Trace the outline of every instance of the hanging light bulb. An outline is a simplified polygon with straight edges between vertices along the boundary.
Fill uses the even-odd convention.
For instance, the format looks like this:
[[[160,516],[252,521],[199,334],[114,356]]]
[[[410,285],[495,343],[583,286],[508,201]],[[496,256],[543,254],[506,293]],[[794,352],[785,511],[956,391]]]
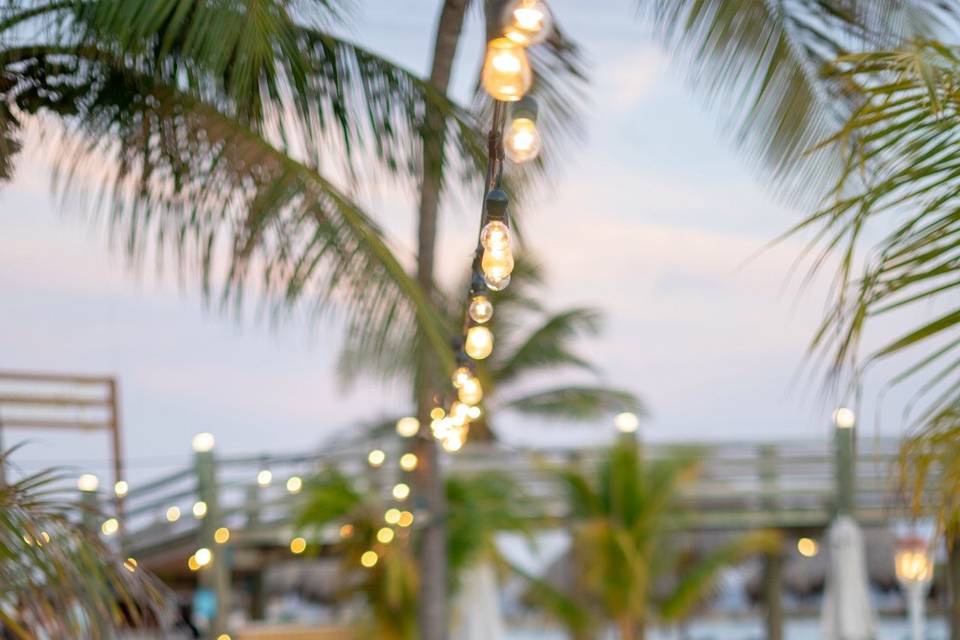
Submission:
[[[509,274],[505,276],[493,276],[489,274],[484,274],[484,279],[488,288],[493,291],[500,291],[506,288],[509,284],[511,280],[511,276]]]
[[[396,432],[402,437],[409,438],[414,436],[418,433],[420,426],[419,420],[417,418],[408,416],[409,417],[404,417],[398,420],[396,424]]]
[[[552,16],[546,4],[541,0],[518,0],[508,4],[504,11],[503,21],[504,27],[504,35],[512,41],[525,46],[541,43],[548,37],[552,27]]]
[[[526,97],[514,105],[511,111],[511,123],[504,137],[504,150],[507,157],[515,163],[522,163],[535,159],[539,153],[541,145],[541,139],[536,124],[538,109],[536,102],[532,98]]]
[[[482,83],[486,91],[496,100],[510,102],[520,100],[529,89],[532,83],[532,73],[529,61],[523,46],[505,37],[499,37],[488,42],[486,55],[482,73]]]
[[[484,251],[482,259],[482,267],[485,277],[488,276],[493,279],[500,280],[511,275],[514,268],[515,264],[512,252],[508,246],[505,250],[492,250],[488,249]]]
[[[464,347],[467,355],[476,360],[481,360],[487,357],[492,353],[493,347],[493,335],[489,328],[482,326],[472,326],[467,333]]]
[[[508,249],[510,245],[510,235],[509,228],[502,220],[492,220],[483,227],[480,237],[480,241],[485,250],[489,250],[500,251]]]
[[[473,378],[473,374],[468,367],[460,367],[454,371],[452,378],[452,383],[455,388],[459,388],[467,381]]]
[[[468,311],[469,317],[474,321],[480,324],[486,323],[492,318],[493,312],[493,306],[488,297],[482,295],[478,295],[473,297],[469,306]]]
[[[483,399],[483,390],[479,381],[475,377],[472,380],[462,386],[458,392],[458,397],[463,406],[467,407],[478,404]],[[467,410],[465,417],[469,415]]]

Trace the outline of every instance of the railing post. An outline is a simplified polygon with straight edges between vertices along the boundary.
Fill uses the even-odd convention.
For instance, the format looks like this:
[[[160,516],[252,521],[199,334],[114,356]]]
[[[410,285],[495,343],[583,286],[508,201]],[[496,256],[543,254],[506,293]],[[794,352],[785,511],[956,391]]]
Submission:
[[[98,495],[99,481],[96,476],[89,474],[80,475],[78,482],[79,498],[79,506],[81,513],[81,522],[82,526],[85,530],[93,535],[97,535],[99,528],[98,518],[99,512],[99,499]]]
[[[763,598],[765,611],[766,640],[783,640],[783,553],[782,548],[763,554]],[[777,448],[773,445],[763,445],[758,448],[759,462],[759,476],[762,494],[761,507],[771,513],[771,520],[775,520],[775,516],[780,504],[777,499],[778,461]]]
[[[213,555],[210,565],[201,569],[200,582],[203,587],[212,591],[215,599],[215,611],[208,634],[210,638],[217,638],[228,632],[227,619],[229,611],[230,579],[229,559],[226,547],[216,543],[215,532],[221,526],[221,517],[218,492],[216,462],[213,447],[213,438],[207,434],[200,434],[205,438],[194,437],[195,465],[197,480],[197,494],[199,499],[206,503],[206,514],[200,522],[199,546],[210,550]]]
[[[852,418],[848,421],[842,416],[838,416],[835,420],[836,426],[834,434],[834,453],[836,492],[836,511],[838,515],[854,515],[855,471],[856,464],[855,449],[855,429]]]

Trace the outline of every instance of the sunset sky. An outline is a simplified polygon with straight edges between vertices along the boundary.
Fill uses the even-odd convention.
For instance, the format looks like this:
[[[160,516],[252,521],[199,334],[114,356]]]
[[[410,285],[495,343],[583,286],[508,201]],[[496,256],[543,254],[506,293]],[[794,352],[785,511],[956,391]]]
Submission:
[[[821,398],[819,380],[799,376],[809,341],[823,312],[828,281],[820,278],[799,295],[800,279],[788,273],[804,242],[794,238],[747,260],[805,213],[778,205],[722,132],[718,119],[648,35],[631,1],[599,3],[553,0],[557,19],[584,48],[594,79],[585,143],[571,151],[552,185],[524,212],[527,241],[547,268],[550,287],[543,295],[546,306],[594,305],[608,317],[605,335],[580,345],[601,366],[606,380],[639,393],[652,411],[642,428],[652,440],[825,438],[833,401]],[[253,453],[301,449],[365,420],[410,411],[404,389],[367,382],[345,391],[337,382],[335,364],[339,338],[334,325],[287,324],[275,330],[253,317],[241,322],[206,308],[194,282],[181,287],[171,271],[158,276],[150,264],[136,274],[76,206],[62,206],[50,196],[49,161],[51,142],[32,136],[14,181],[0,189],[0,368],[116,374],[121,384],[127,455],[136,480],[185,461],[193,433],[212,430],[222,452]],[[346,31],[353,38],[421,73],[427,69],[436,2],[406,0],[399,15],[396,2],[360,2]],[[32,443],[17,455],[25,469],[61,462],[101,473],[106,467],[104,437],[8,433],[7,443],[28,438]],[[476,229],[477,208],[443,211],[440,272],[446,282],[457,279],[467,264]],[[609,437],[609,423],[568,429],[505,416],[498,421],[509,441],[597,441]],[[877,414],[884,433],[899,433],[906,392],[893,392],[879,406],[875,398],[895,364],[874,371],[866,382],[861,412],[872,435]],[[385,225],[398,247],[413,251],[413,202],[379,196],[369,202],[371,214]],[[473,14],[457,64],[456,95],[469,94],[482,42],[478,16]]]

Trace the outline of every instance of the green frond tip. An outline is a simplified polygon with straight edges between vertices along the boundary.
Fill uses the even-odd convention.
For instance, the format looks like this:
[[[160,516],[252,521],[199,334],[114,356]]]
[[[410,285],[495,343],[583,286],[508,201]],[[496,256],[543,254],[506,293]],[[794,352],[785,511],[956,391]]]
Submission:
[[[640,400],[631,392],[600,386],[567,386],[540,391],[504,401],[501,406],[506,409],[529,415],[587,420],[608,416],[613,412],[630,411],[644,416],[646,411]]]

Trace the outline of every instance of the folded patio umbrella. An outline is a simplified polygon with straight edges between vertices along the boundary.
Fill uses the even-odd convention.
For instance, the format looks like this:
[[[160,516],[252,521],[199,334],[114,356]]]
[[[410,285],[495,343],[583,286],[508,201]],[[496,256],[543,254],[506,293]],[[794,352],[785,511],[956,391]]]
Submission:
[[[457,596],[453,640],[500,640],[504,637],[503,624],[500,607],[500,599],[497,581],[493,566],[488,562],[481,562],[464,571],[460,591]]]
[[[824,636],[827,640],[869,640],[875,637],[873,615],[870,601],[863,535],[856,521],[848,515],[839,515],[828,530],[827,538],[829,565],[821,622]]]

